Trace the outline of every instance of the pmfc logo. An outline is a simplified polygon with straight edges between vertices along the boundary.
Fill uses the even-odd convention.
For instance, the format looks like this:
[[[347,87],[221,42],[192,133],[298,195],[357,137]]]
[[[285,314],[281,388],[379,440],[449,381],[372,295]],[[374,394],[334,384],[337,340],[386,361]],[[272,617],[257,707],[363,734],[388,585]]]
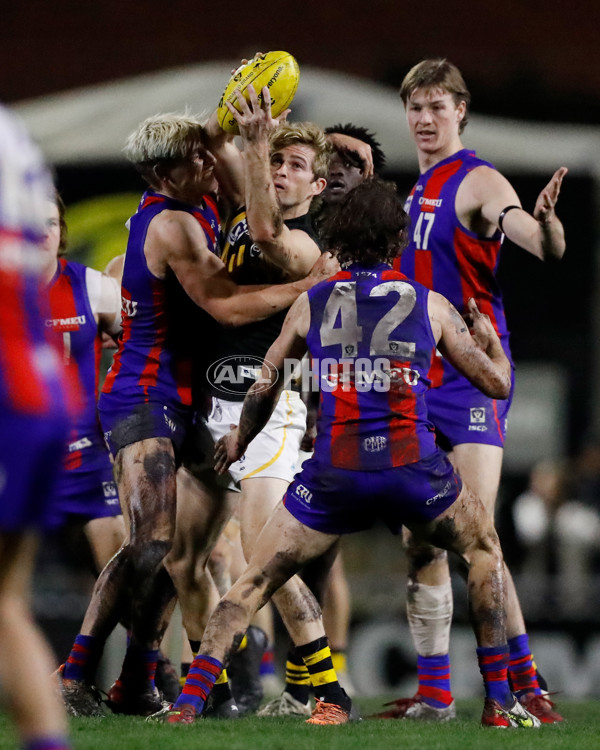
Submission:
[[[262,379],[262,368],[264,363],[272,372],[276,371],[274,365],[268,361],[252,355],[226,356],[212,364],[207,370],[207,378],[213,388],[226,396],[232,394],[238,395],[254,383],[258,383],[258,390],[267,389],[277,381],[278,375],[273,382],[268,378]]]
[[[363,442],[363,445],[366,451],[372,453],[381,451],[387,448],[387,438],[384,436],[376,436],[367,437]]]

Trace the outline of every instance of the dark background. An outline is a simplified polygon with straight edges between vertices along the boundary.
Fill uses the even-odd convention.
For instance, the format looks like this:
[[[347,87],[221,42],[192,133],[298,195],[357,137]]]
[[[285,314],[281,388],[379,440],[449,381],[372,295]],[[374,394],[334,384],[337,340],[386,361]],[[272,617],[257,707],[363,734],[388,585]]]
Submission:
[[[3,3],[0,31],[0,98],[7,102],[179,65],[212,60],[236,61],[259,50],[288,49],[302,65],[319,66],[398,86],[408,68],[424,56],[447,56],[462,69],[474,96],[474,110],[503,116],[597,123],[600,115],[600,70],[597,33],[600,26],[600,6],[592,1],[536,0],[504,0],[503,4],[470,1],[430,0],[426,3],[403,3],[391,0],[328,2],[324,0],[307,0],[303,2],[219,3],[183,0],[125,3],[118,1],[23,0],[18,3]]]

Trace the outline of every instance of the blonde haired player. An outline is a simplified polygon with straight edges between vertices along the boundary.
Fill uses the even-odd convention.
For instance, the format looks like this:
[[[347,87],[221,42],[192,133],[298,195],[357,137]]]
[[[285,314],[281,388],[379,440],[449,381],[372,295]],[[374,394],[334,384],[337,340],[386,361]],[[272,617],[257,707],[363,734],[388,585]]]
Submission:
[[[176,471],[192,420],[191,383],[192,356],[197,345],[188,335],[191,320],[196,330],[206,330],[211,317],[226,325],[242,325],[288,307],[299,294],[319,279],[320,273],[300,282],[259,288],[240,287],[232,280],[214,251],[219,241],[219,216],[214,195],[218,185],[216,175],[221,166],[204,143],[204,127],[195,117],[170,114],[153,116],[139,125],[128,141],[127,154],[149,185],[131,221],[122,282],[123,335],[99,399],[99,412],[105,436],[115,460],[115,470],[120,500],[131,522],[130,537],[100,574],[80,635],[79,659],[95,664],[124,596],[130,611],[132,633],[120,676],[109,692],[109,706],[117,713],[148,714],[162,705],[154,683],[158,648],[173,595],[172,584],[162,565],[173,544],[177,512]],[[74,681],[82,690],[88,687],[85,680]]]

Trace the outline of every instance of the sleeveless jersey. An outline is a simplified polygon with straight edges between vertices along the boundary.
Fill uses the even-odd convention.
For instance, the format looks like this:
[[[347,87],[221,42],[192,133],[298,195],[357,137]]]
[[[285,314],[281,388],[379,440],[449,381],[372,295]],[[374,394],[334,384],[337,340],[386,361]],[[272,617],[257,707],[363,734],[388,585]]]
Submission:
[[[343,469],[372,471],[413,463],[432,454],[436,449],[433,427],[428,420],[424,397],[429,386],[428,369],[435,343],[427,310],[428,290],[384,264],[369,268],[354,264],[308,291],[311,319],[307,342],[312,359],[313,373],[319,378],[320,396],[315,454],[318,459]]]
[[[90,287],[99,282],[100,272],[75,262],[59,258],[57,271],[49,286],[50,317],[46,321],[46,326],[56,334],[63,353],[64,364],[72,371],[73,379],[80,383],[82,396],[82,407],[71,428],[65,467],[69,471],[90,469],[90,463],[97,459],[103,466],[107,460],[107,452],[97,414],[100,359],[102,351],[101,340],[89,295]]]
[[[209,368],[209,380],[212,394],[233,401],[241,401],[259,373],[262,362],[268,350],[279,335],[288,310],[283,310],[265,319],[235,328],[223,328],[219,334],[213,361],[217,363],[225,361],[233,377],[227,379],[225,396],[223,390],[213,385],[214,380],[219,378],[218,370]],[[285,271],[265,260],[259,248],[253,243],[248,232],[245,209],[240,209],[231,221],[227,232],[221,257],[228,271],[236,283],[240,285],[273,284],[285,283]],[[320,246],[310,214],[284,221],[289,230],[299,229],[305,232]]]
[[[41,258],[40,244],[44,238],[46,201],[53,193],[52,184],[38,149],[33,145],[21,123],[0,106],[0,405],[5,409],[25,414],[40,415],[55,413],[64,402],[60,363],[46,336],[44,300],[40,282]]]
[[[502,236],[498,230],[489,238],[482,238],[459,223],[455,208],[456,193],[462,181],[471,170],[479,166],[495,167],[478,158],[473,151],[461,150],[437,164],[422,174],[408,197],[405,208],[410,217],[410,242],[394,265],[396,269],[449,299],[462,315],[466,309],[468,298],[474,297],[481,312],[489,316],[508,356],[508,332],[501,293],[495,276],[499,260]],[[430,374],[433,387],[440,385],[452,367],[438,355],[434,355]]]
[[[166,405],[187,406],[191,405],[192,349],[200,344],[190,342],[191,323],[185,312],[194,306],[172,272],[168,271],[164,280],[153,275],[148,268],[144,251],[144,245],[150,221],[164,210],[184,211],[194,216],[203,229],[209,250],[214,253],[219,237],[219,217],[215,201],[209,196],[204,197],[204,208],[200,209],[149,190],[143,196],[137,211],[130,221],[130,232],[124,266],[122,285],[122,331],[117,352],[102,389],[102,393],[116,395],[125,402],[129,401],[158,402]]]

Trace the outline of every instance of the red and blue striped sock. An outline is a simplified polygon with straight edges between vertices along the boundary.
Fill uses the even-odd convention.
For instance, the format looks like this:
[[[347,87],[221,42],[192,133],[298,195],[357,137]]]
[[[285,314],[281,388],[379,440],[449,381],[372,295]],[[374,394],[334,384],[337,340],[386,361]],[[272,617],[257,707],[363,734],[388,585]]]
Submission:
[[[486,697],[494,699],[499,702],[501,706],[507,706],[512,703],[512,695],[508,680],[508,645],[503,645],[498,647],[483,647],[477,648],[477,654],[480,671],[483,677]]]
[[[22,750],[71,750],[72,746],[66,737],[39,737],[37,738],[33,738],[25,742]]]
[[[436,708],[445,708],[453,702],[450,683],[450,659],[448,654],[441,654],[432,656],[424,656],[418,655],[417,663],[418,671],[418,694],[422,696],[425,703]]]
[[[262,657],[260,666],[259,671],[260,676],[273,675],[275,674],[274,651],[272,645],[268,645],[264,652]]]
[[[181,708],[182,705],[192,705],[196,710],[197,714],[201,713],[206,700],[222,670],[223,666],[221,662],[209,656],[197,655],[191,665],[186,680],[181,693],[173,708]]]
[[[120,676],[116,684],[120,686],[127,685],[136,685],[145,684],[146,689],[154,690],[155,686],[155,675],[159,651],[144,649],[130,643],[127,649]]]
[[[95,636],[78,634],[76,637],[71,651],[65,663],[62,676],[65,679],[93,682],[96,670],[101,657],[104,644]]]
[[[518,695],[527,692],[534,691],[535,694],[542,694],[537,677],[537,671],[530,648],[528,634],[523,634],[510,639],[508,643],[510,656],[509,661],[509,673],[513,691]]]

